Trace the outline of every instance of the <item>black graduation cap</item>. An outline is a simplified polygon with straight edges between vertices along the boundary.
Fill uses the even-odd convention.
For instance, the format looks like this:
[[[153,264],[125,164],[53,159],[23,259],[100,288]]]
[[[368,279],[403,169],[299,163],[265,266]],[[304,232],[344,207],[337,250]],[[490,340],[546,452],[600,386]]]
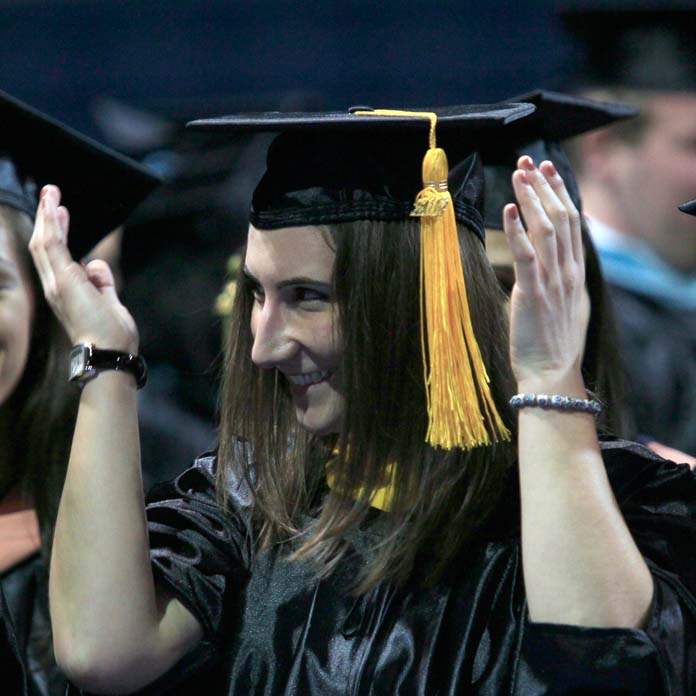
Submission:
[[[279,134],[268,150],[266,172],[254,192],[250,214],[251,223],[262,229],[363,220],[408,220],[416,196],[423,186],[421,175],[423,157],[428,145],[429,120],[402,115],[360,114],[375,111],[369,107],[355,107],[345,112],[271,112],[233,115],[194,121],[188,127],[198,130],[226,134],[271,132]],[[532,104],[498,104],[457,106],[431,110],[437,114],[437,143],[446,150],[450,165],[449,185],[457,218],[482,237],[480,176],[467,158],[476,148],[479,140],[535,111]]]
[[[518,158],[526,153],[538,163],[544,160],[552,161],[563,178],[570,195],[578,210],[582,210],[579,189],[568,159],[560,146],[562,141],[597,128],[605,127],[618,121],[636,116],[639,111],[634,107],[622,103],[606,102],[543,90],[537,90],[514,97],[510,101],[531,103],[537,108],[531,115],[514,123],[481,144],[479,149],[483,158],[486,181],[485,213],[486,227],[493,229],[502,229],[502,211],[505,205],[515,200],[511,179]]]
[[[580,70],[575,79],[583,86],[618,87],[666,91],[696,90],[696,45],[693,28],[696,21],[696,7],[695,3],[673,0],[576,0],[565,3],[560,13],[564,26],[574,39],[580,56],[576,63]]]
[[[0,203],[25,212],[33,218],[36,210],[38,190],[45,185],[51,183],[61,187],[62,201],[69,209],[71,216],[70,247],[75,258],[81,258],[96,245],[99,240],[122,223],[131,211],[159,182],[158,178],[136,162],[99,144],[5,93],[0,90]]]
[[[696,198],[679,206],[679,210],[692,216],[696,216]]]
[[[475,337],[468,304],[456,221],[463,223],[483,240],[483,170],[477,157],[470,155],[481,141],[534,111],[533,104],[501,104],[430,109],[426,112],[356,107],[346,112],[240,114],[192,122],[191,128],[228,134],[263,132],[279,133],[269,148],[265,173],[253,195],[249,221],[260,230],[364,220],[379,221],[405,221],[414,216],[419,219],[421,264],[420,293],[424,378],[428,407],[427,443],[435,447],[465,449],[511,438],[496,408],[482,356]]]

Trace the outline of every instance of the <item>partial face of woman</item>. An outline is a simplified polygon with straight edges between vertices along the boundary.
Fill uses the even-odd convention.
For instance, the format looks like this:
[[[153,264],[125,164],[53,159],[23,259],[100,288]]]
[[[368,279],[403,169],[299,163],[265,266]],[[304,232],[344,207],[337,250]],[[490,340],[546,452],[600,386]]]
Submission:
[[[332,277],[335,254],[325,234],[317,228],[311,226],[273,230],[249,229],[244,271],[255,295],[250,327],[254,338],[251,360],[261,369],[277,369],[286,381],[294,403],[297,418],[301,426],[316,436],[339,432],[344,406],[338,370],[341,353],[340,338],[337,334],[337,310],[332,288]]]
[[[27,270],[21,262],[15,245],[13,232],[8,227],[0,210],[0,406],[11,396],[22,376],[27,362],[30,345],[34,300],[31,284]]]

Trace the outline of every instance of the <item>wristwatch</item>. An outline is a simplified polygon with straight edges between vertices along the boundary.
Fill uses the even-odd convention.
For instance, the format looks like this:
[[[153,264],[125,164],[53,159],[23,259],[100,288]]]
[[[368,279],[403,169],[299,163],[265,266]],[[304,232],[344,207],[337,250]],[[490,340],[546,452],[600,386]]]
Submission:
[[[120,351],[99,349],[90,344],[78,344],[72,348],[70,354],[69,381],[82,385],[103,371],[108,370],[126,371],[134,376],[138,390],[145,385],[147,378],[147,368],[145,360],[142,356]]]

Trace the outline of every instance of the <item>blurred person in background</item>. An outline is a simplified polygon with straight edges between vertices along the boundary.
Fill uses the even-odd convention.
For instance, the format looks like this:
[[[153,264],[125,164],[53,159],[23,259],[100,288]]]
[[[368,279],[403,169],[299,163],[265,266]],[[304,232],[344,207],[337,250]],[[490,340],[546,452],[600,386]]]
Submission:
[[[5,94],[0,92],[0,342],[0,581],[17,639],[17,648],[26,665],[30,694],[43,696],[63,694],[67,683],[53,660],[47,590],[47,576],[53,529],[67,464],[80,390],[66,380],[70,346],[66,335],[49,308],[27,251],[37,204],[37,187],[49,180],[59,180],[74,204],[72,248],[78,259],[94,246],[105,232],[118,225],[157,183],[157,179],[135,164],[92,142]],[[108,202],[94,205],[98,195]],[[0,663],[11,658],[0,654]]]
[[[628,404],[639,432],[688,453],[696,453],[696,419],[692,408],[696,397],[696,221],[679,213],[676,207],[696,190],[696,46],[691,28],[696,20],[694,3],[649,3],[583,2],[572,6],[564,16],[566,26],[577,40],[583,57],[578,82],[580,93],[598,98],[624,101],[641,109],[640,117],[610,129],[594,132],[578,140],[572,150],[588,223],[615,303],[624,362],[628,377]]]

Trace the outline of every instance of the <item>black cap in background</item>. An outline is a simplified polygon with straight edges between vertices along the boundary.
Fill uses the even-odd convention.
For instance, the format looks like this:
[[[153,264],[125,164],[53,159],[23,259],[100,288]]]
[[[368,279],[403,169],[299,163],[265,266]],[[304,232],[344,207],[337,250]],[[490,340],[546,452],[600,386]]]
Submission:
[[[563,25],[576,43],[578,69],[574,79],[578,87],[619,87],[646,90],[671,91],[696,91],[696,42],[693,28],[696,24],[696,3],[661,0],[578,0],[565,3],[560,12]]]
[[[486,178],[485,219],[487,228],[502,229],[502,210],[507,203],[514,201],[511,177],[519,157],[526,154],[532,157],[536,163],[546,160],[552,161],[565,182],[570,195],[578,210],[582,210],[580,194],[570,163],[560,144],[564,140],[638,115],[636,107],[614,102],[606,102],[543,90],[537,90],[513,97],[509,101],[528,102],[537,108],[531,115],[515,122],[489,139],[482,142],[479,149],[482,155]]]
[[[689,215],[696,216],[696,198],[679,206],[679,210]]]
[[[56,184],[61,190],[63,203],[70,211],[71,221],[69,242],[72,254],[80,259],[111,231],[123,223],[132,210],[160,183],[156,176],[133,160],[99,144],[5,93],[0,92],[0,203],[24,211],[33,218],[35,214],[38,190],[46,184]]]

